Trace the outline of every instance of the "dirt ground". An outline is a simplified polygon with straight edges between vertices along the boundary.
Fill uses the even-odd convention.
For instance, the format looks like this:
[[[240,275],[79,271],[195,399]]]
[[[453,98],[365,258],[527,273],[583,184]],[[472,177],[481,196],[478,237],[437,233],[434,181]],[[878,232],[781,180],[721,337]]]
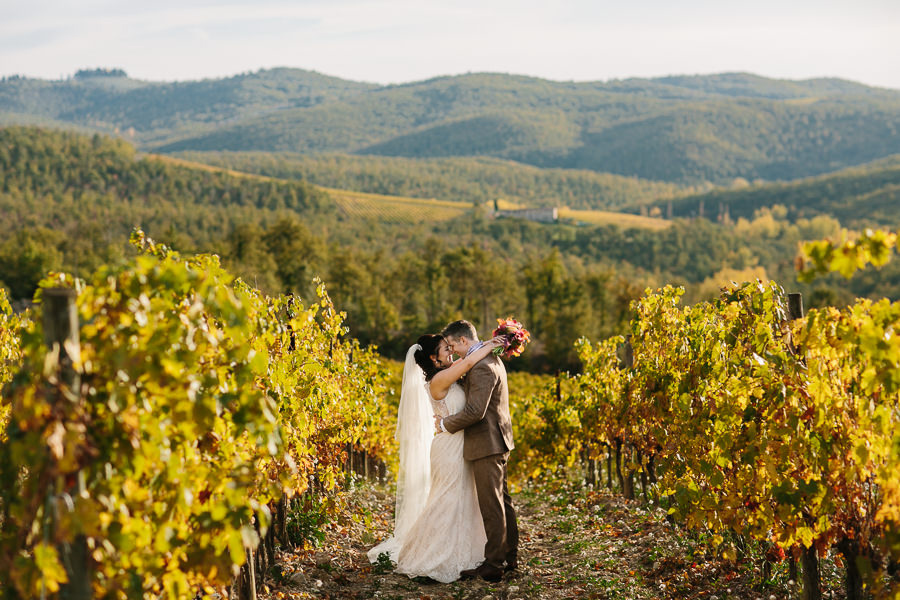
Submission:
[[[550,489],[545,486],[530,487],[514,495],[520,526],[519,571],[507,574],[502,582],[493,584],[478,580],[446,584],[421,582],[390,572],[388,565],[369,564],[365,552],[390,534],[393,505],[391,489],[364,483],[348,493],[348,508],[326,526],[325,540],[317,546],[281,554],[279,567],[268,577],[263,600],[312,598],[331,599],[450,599],[487,600],[591,598],[624,600],[688,598],[710,600],[771,600],[800,597],[798,585],[790,579],[787,562],[773,564],[769,576],[764,578],[762,556],[755,557],[749,548],[738,562],[726,561],[708,545],[702,535],[692,534],[667,521],[665,511],[640,501],[626,501],[619,496],[586,488]],[[828,589],[824,598],[841,598],[839,573],[835,565],[826,560],[821,564]]]

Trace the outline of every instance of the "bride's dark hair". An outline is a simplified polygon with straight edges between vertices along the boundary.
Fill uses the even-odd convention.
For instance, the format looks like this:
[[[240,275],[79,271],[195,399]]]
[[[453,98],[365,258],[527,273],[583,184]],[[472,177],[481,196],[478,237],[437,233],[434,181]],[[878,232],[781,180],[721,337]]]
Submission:
[[[435,366],[431,356],[436,355],[440,344],[444,339],[443,335],[435,334],[424,334],[416,341],[422,348],[415,351],[414,356],[416,363],[424,372],[426,380],[430,381],[433,377],[440,369]]]

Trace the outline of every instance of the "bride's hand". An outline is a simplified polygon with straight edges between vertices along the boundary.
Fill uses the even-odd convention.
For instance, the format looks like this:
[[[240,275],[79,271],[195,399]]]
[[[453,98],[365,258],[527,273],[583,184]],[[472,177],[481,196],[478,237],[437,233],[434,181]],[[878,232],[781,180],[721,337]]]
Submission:
[[[508,346],[508,341],[506,335],[501,335],[493,338],[484,344],[490,348],[504,347]]]

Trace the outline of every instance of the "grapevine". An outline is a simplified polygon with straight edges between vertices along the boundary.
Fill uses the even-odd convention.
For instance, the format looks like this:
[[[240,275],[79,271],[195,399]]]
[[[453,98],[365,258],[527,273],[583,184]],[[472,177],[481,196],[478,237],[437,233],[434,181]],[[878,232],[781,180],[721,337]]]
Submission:
[[[900,308],[890,303],[862,300],[842,311],[832,309],[813,311],[804,319],[789,320],[785,295],[776,284],[751,283],[725,290],[718,301],[681,307],[679,290],[671,287],[649,293],[637,302],[631,327],[634,367],[620,370],[610,342],[578,344],[584,367],[579,394],[568,401],[578,407],[583,444],[616,443],[629,450],[624,468],[659,481],[656,489],[669,505],[671,513],[689,526],[711,532],[725,557],[737,559],[736,549],[723,541],[736,535],[756,539],[794,556],[810,557],[836,546],[853,566],[860,555],[876,567],[892,560],[890,542],[897,538],[895,436],[900,417],[895,362],[900,355],[900,348],[891,333],[900,318]]]
[[[81,351],[75,362],[81,387],[71,391],[44,370],[54,359],[44,346],[40,317],[26,322],[20,340],[23,363],[4,392],[3,407],[10,412],[6,439],[0,446],[0,477],[3,483],[0,535],[0,570],[9,574],[8,593],[23,598],[57,590],[68,579],[56,548],[80,538],[86,540],[95,594],[122,598],[147,594],[178,598],[227,586],[269,525],[274,501],[305,491],[311,482],[326,490],[335,488],[344,465],[346,444],[360,443],[373,453],[387,450],[391,441],[377,397],[384,394],[384,371],[374,353],[344,339],[343,315],[335,310],[322,285],[315,302],[307,304],[288,298],[268,298],[224,271],[214,255],[183,257],[135,232],[133,242],[141,252],[129,263],[101,269],[85,282],[55,273],[41,285],[76,289]],[[35,311],[39,316],[43,305],[39,289]]]

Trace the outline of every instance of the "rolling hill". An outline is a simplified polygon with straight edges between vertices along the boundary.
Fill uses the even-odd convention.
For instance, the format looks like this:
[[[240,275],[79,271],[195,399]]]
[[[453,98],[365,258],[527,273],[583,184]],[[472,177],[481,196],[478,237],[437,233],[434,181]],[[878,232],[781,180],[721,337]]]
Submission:
[[[734,178],[788,180],[817,175],[900,153],[900,91],[878,89],[840,80],[783,81],[743,73],[575,83],[499,74],[470,74],[388,86],[352,82],[296,69],[274,69],[224,79],[177,83],[142,82],[107,74],[87,74],[60,82],[8,77],[0,82],[0,123],[52,121],[109,132],[120,132],[146,150],[169,152],[193,150],[274,151],[309,153],[331,152],[413,158],[490,156],[545,168],[583,169],[661,181],[726,183]]]
[[[717,218],[721,210],[727,209],[729,219],[750,218],[760,209],[780,205],[787,209],[787,217],[792,220],[827,215],[836,218],[846,226],[857,229],[874,226],[900,227],[900,155],[896,155],[864,165],[845,169],[833,173],[791,182],[751,185],[742,189],[716,190],[703,194],[692,195],[672,200],[672,214],[676,217],[696,216],[702,211],[707,218]],[[666,211],[669,206],[659,203],[660,209]]]
[[[87,127],[106,133],[120,132],[139,144],[170,141],[192,130],[193,134],[233,122],[291,108],[313,106],[328,100],[355,94],[377,86],[327,76],[315,72],[296,69],[272,69],[220,79],[164,83],[130,79],[121,72],[83,71],[71,79],[52,81],[15,77],[0,80],[0,118],[4,124],[12,122],[39,124],[50,120]]]
[[[473,210],[473,203],[469,202],[360,192],[318,186],[335,204],[340,214],[347,219],[384,224],[421,225],[431,225],[459,218]],[[621,212],[597,210],[582,210],[565,207],[559,210],[559,217],[562,221],[585,225],[612,225],[626,229],[630,228],[656,230],[664,229],[672,225],[672,221]],[[227,177],[242,178],[264,182],[276,182],[287,185],[293,182],[277,178],[218,167],[164,155],[148,155],[148,159],[154,160],[201,172],[217,173]],[[507,200],[497,200],[497,207],[502,210],[526,208],[528,206]]]
[[[624,331],[631,301],[644,289],[669,283],[686,285],[691,299],[713,296],[724,278],[765,276],[789,284],[795,275],[792,264],[798,242],[839,234],[840,226],[832,217],[792,224],[780,210],[737,226],[700,219],[664,220],[599,211],[561,211],[560,222],[552,225],[517,219],[489,219],[487,207],[472,207],[474,203],[324,189],[296,179],[283,179],[139,152],[121,139],[23,127],[0,128],[0,282],[20,301],[31,297],[37,283],[48,271],[62,269],[78,275],[116,264],[129,250],[125,242],[133,226],[141,226],[151,237],[184,252],[214,252],[239,276],[268,292],[288,290],[308,298],[317,275],[326,283],[338,306],[347,311],[350,330],[362,340],[398,354],[422,331],[433,330],[457,316],[477,315],[485,326],[494,314],[522,314],[544,336],[558,336],[560,347],[571,348],[576,335],[603,335]],[[807,182],[812,198],[829,198],[838,207],[841,196],[853,192],[862,199],[893,185],[898,161],[892,159]],[[896,296],[900,287],[900,262],[849,283],[828,277],[812,287],[791,285],[810,296],[812,304],[837,303],[859,294]],[[835,194],[822,196],[832,186]]]
[[[356,192],[344,190],[321,188],[333,199],[342,213],[349,218],[384,224],[431,225],[459,218],[472,211],[473,207],[470,203],[431,199],[413,198]],[[592,225],[610,225],[627,228],[658,230],[671,226],[672,221],[618,212],[591,210],[577,210],[568,208],[559,210],[559,220],[575,224]],[[499,202],[497,207],[502,210],[524,208],[520,205],[506,202]]]
[[[192,161],[244,172],[289,179],[301,179],[321,186],[369,193],[481,203],[502,199],[522,205],[593,210],[625,210],[696,192],[696,188],[586,170],[544,169],[500,159],[463,157],[455,158],[424,159],[338,154],[315,154],[252,152],[182,152],[174,155]]]

